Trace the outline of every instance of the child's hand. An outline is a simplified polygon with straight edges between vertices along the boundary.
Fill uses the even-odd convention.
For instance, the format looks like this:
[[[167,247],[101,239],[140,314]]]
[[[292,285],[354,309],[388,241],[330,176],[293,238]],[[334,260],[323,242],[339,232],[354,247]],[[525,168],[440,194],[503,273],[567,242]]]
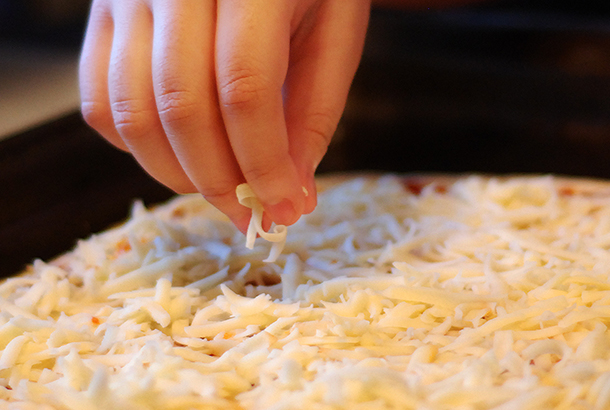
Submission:
[[[316,203],[313,173],[324,154],[343,110],[349,87],[360,59],[369,13],[370,0],[94,0],[81,58],[80,79],[83,115],[87,122],[113,144],[130,152],[152,176],[177,192],[200,192],[245,232],[251,211],[238,204],[234,188],[246,181],[263,204],[268,217],[279,224],[293,224],[303,213],[312,212]]]

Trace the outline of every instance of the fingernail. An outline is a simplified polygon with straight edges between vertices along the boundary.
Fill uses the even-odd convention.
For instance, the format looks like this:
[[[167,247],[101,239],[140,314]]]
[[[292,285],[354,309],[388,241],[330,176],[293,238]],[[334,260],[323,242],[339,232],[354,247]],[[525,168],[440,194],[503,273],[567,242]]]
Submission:
[[[308,214],[312,212],[315,208],[317,204],[317,194],[315,185],[315,181],[314,183],[310,183],[308,187],[306,188],[308,192],[308,194],[305,198],[305,204],[303,212],[304,214]]]
[[[315,175],[313,172],[303,177],[301,181],[302,181],[304,193],[306,192],[304,199],[304,206],[303,213],[308,214],[312,212],[315,208],[317,203],[317,195],[316,188]]]
[[[289,225],[294,223],[301,216],[297,214],[296,208],[292,202],[288,199],[284,199],[277,204],[271,205],[265,205],[264,208],[267,213],[276,224],[280,224]]]

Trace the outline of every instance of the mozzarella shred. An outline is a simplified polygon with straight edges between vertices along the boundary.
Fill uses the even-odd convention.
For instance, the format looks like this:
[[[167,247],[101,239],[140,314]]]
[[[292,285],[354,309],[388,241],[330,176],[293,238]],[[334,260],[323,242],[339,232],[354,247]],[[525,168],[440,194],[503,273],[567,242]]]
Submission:
[[[273,227],[274,231],[271,233],[265,231],[262,226],[263,212],[263,207],[248,184],[244,183],[237,186],[236,191],[236,195],[239,203],[244,206],[248,207],[252,210],[252,214],[246,234],[246,246],[249,250],[253,248],[257,233],[266,240],[272,243],[272,247],[269,256],[263,261],[268,262],[274,262],[278,257],[282,251],[285,245],[287,233],[287,228],[283,225],[277,225]]]
[[[0,283],[0,408],[37,409],[471,409],[609,408],[610,397],[610,194],[563,194],[561,181],[552,177],[486,178],[471,176],[441,187],[428,185],[415,194],[407,191],[402,178],[386,176],[350,179],[321,191],[317,209],[294,224],[288,237],[284,231],[269,234],[286,246],[268,262],[262,262],[268,250],[254,240],[261,230],[262,209],[249,191],[239,197],[255,213],[245,249],[242,236],[225,217],[197,195],[180,196],[150,211],[137,203],[127,223],[79,242],[72,251],[50,262],[36,261],[23,274]]]

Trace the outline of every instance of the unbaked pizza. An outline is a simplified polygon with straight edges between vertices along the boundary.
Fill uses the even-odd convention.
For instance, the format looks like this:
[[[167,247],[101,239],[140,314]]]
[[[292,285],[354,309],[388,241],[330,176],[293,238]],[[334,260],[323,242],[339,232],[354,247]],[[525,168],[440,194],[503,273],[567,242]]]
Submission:
[[[610,184],[605,182],[532,176],[493,177],[385,176],[349,176],[320,180],[319,206],[292,226],[272,231],[273,244],[252,233],[247,240],[227,219],[197,195],[180,196],[151,210],[136,202],[128,222],[79,242],[74,250],[50,262],[35,261],[27,272],[0,283],[0,409],[351,409],[610,409]],[[256,209],[256,200],[246,192],[242,203]]]

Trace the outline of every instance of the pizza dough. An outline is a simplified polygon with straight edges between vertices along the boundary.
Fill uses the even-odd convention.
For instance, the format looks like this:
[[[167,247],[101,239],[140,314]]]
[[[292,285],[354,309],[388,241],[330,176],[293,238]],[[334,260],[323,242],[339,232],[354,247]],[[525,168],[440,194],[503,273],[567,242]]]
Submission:
[[[271,245],[258,238],[252,250],[245,248],[245,238],[225,218],[197,195],[182,196],[150,211],[136,203],[131,219],[121,226],[79,242],[74,250],[51,262],[36,261],[27,272],[0,284],[0,408],[31,409],[372,409],[602,409],[610,407],[610,186],[607,182],[543,177],[343,176],[321,180],[318,209],[289,228],[284,251],[274,263],[264,263]]]

